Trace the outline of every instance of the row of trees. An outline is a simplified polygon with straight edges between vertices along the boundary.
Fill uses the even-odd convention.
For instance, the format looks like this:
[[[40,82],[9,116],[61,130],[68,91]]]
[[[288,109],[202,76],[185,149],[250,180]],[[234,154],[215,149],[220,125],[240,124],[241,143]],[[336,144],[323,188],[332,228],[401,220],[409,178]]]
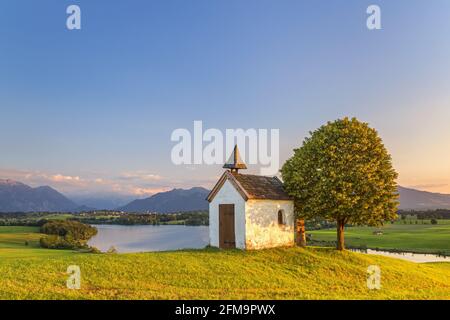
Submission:
[[[402,219],[406,219],[406,217],[410,216],[414,216],[418,219],[420,220],[429,219],[450,219],[450,210],[448,209],[437,209],[435,210],[428,210],[424,211],[420,210],[411,210],[409,211],[405,210],[401,210],[397,213],[401,216]]]
[[[294,155],[283,165],[281,172],[286,190],[294,199],[297,219],[308,219],[320,217],[326,220],[335,221],[337,225],[337,250],[344,250],[344,229],[346,224],[378,226],[387,221],[396,219],[396,214],[398,203],[397,186],[396,182],[397,174],[393,167],[391,158],[376,130],[368,125],[355,119],[344,118],[333,122],[329,122],[310,134],[304,141],[302,146],[294,151]]]
[[[78,221],[87,224],[106,224],[129,225],[149,225],[172,224],[199,225],[208,225],[209,221],[208,211],[200,211],[195,211],[175,213],[165,214],[138,214],[109,211],[88,212],[76,214],[61,214],[60,218],[73,221]],[[41,226],[54,219],[59,214],[51,213],[12,213],[4,214],[0,213],[0,226]]]
[[[129,225],[149,225],[172,224],[199,225],[208,225],[209,219],[208,211],[191,211],[189,212],[185,212],[165,214],[153,213],[154,214],[131,213],[120,213],[112,215],[104,214],[106,215],[85,213],[82,215],[77,215],[70,219],[85,223],[92,224],[106,224]]]

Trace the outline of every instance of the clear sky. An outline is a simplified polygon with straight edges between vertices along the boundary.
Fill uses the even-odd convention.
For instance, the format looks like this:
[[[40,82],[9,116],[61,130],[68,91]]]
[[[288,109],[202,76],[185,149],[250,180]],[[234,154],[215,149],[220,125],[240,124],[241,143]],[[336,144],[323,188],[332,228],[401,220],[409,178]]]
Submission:
[[[220,166],[174,166],[170,160],[172,130],[179,128],[192,129],[194,120],[202,120],[206,128],[280,128],[281,162],[285,161],[308,133],[327,121],[346,116],[356,116],[378,130],[393,157],[401,185],[450,194],[450,1],[310,0],[197,0],[193,1],[101,0],[1,0],[0,5],[0,178],[11,178],[33,185],[50,185],[67,194],[112,192],[142,196],[174,187],[211,186],[222,172]],[[82,30],[70,31],[66,28],[66,7],[71,4],[80,5],[82,13]],[[366,9],[371,3],[381,6],[382,30],[369,31],[366,26]]]

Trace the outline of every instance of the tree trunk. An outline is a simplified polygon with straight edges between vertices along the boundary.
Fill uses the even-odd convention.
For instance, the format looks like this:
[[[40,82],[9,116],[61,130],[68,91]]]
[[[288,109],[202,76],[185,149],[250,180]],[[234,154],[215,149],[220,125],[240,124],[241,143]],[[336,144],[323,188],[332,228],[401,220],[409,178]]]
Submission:
[[[296,239],[297,245],[300,247],[306,247],[306,241],[305,224],[304,220],[300,219],[297,219],[296,224],[296,232],[297,230]]]
[[[344,239],[344,230],[345,222],[342,220],[338,220],[337,223],[337,250],[341,250],[339,251],[345,250]]]

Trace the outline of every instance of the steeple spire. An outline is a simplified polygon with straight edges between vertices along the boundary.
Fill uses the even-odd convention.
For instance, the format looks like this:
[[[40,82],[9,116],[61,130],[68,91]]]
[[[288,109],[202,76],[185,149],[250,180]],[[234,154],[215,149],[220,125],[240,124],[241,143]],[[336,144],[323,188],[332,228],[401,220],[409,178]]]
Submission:
[[[237,173],[239,169],[247,169],[247,167],[240,157],[240,153],[238,148],[236,144],[228,160],[224,165],[223,168],[228,169],[232,172]]]

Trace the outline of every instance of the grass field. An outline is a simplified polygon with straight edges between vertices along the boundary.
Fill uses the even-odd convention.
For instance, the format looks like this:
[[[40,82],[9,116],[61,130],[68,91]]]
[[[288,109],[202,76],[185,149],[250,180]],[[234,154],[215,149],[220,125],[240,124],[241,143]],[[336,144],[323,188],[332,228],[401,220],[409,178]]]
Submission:
[[[237,250],[221,251],[213,249],[134,254],[90,254],[67,251],[42,249],[38,247],[39,235],[36,228],[24,227],[0,227],[0,299],[432,299],[450,299],[450,263],[418,264],[377,256],[372,256],[323,248],[285,248],[246,252]],[[69,265],[80,265],[82,276],[81,290],[68,290],[65,285],[67,277],[66,270]],[[366,284],[366,270],[369,265],[379,265],[382,271],[381,290],[368,290]]]
[[[397,249],[407,251],[429,253],[437,253],[450,255],[450,220],[439,220],[437,225],[427,224],[415,224],[414,219],[412,224],[399,222],[394,224],[388,224],[381,228],[363,227],[348,227],[345,231],[345,240],[347,245],[356,247],[365,246],[369,248],[391,249]],[[314,241],[336,241],[336,230],[332,229],[320,230],[308,231]],[[373,232],[380,229],[383,233],[382,235],[374,235]]]

